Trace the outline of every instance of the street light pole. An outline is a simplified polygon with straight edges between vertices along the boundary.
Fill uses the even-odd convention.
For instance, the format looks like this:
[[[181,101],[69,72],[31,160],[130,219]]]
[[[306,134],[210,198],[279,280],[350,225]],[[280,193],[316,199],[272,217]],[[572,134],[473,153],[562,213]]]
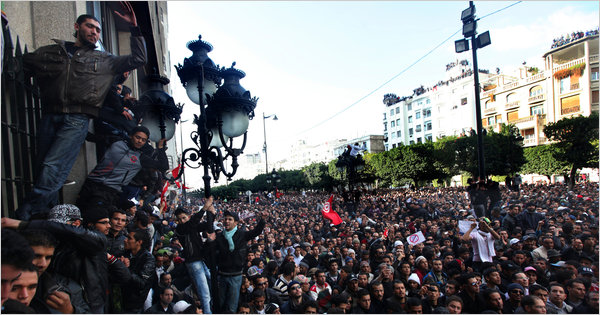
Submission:
[[[268,164],[268,157],[266,135],[266,119],[272,117],[273,117],[273,120],[278,120],[277,116],[274,114],[266,116],[265,115],[264,111],[263,113],[263,125],[264,137],[264,141],[263,148],[265,156],[265,174],[268,174],[269,171],[267,170],[269,169]]]
[[[472,51],[474,74],[475,107],[476,111],[476,118],[478,154],[478,163],[479,179],[485,180],[486,177],[484,165],[484,158],[483,135],[483,131],[481,111],[480,100],[480,90],[478,70],[477,53],[478,44],[477,43],[475,33],[471,38],[471,42],[473,47]],[[470,2],[471,6],[473,3],[471,0]]]
[[[475,7],[473,1],[469,1],[469,7],[461,12],[461,19],[463,23],[463,27],[462,32],[465,38],[460,40],[455,41],[455,49],[456,53],[460,53],[469,50],[469,46],[467,38],[471,37],[473,63],[474,81],[475,105],[476,119],[477,137],[478,167],[479,179],[485,180],[486,176],[485,171],[483,139],[483,128],[481,119],[480,92],[477,57],[477,49],[485,47],[491,43],[489,32],[489,30],[477,36],[477,20],[475,14]]]
[[[180,120],[179,131],[180,129],[180,150],[181,148],[180,156],[181,156],[184,150],[183,144],[183,140],[182,133],[183,123],[189,121],[187,120]],[[187,201],[186,190],[186,186],[185,173],[182,174],[182,180],[183,184],[182,190],[184,201],[185,202]],[[184,167],[184,166],[181,160],[180,162],[181,164],[180,167]]]

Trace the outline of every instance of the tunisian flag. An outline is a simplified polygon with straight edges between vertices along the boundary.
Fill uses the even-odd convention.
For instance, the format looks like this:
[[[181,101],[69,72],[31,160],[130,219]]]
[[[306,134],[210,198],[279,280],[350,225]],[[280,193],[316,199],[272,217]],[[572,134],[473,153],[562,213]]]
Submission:
[[[281,198],[279,197],[283,196],[283,193],[280,193],[276,187],[275,194],[276,199]]]
[[[330,220],[334,225],[338,225],[342,223],[342,220],[338,214],[332,209],[332,205],[333,195],[331,195],[327,202],[325,202],[322,209],[321,208],[322,213],[325,218]]]

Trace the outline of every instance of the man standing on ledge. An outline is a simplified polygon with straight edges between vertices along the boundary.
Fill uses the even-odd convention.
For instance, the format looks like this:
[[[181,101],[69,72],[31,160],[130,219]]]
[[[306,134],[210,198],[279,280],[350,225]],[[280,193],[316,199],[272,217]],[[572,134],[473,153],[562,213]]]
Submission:
[[[220,308],[219,313],[236,313],[237,309],[240,289],[242,282],[242,274],[248,249],[247,246],[248,241],[256,237],[263,231],[265,224],[265,219],[268,215],[268,212],[264,211],[260,213],[261,217],[255,228],[250,231],[238,229],[239,218],[237,213],[229,211],[225,211],[223,221],[224,231],[217,235],[216,241],[218,252],[217,256],[219,296],[224,298],[219,299]]]
[[[29,220],[32,215],[43,215],[58,202],[58,192],[65,182],[77,157],[79,150],[86,137],[90,118],[97,117],[106,95],[116,76],[144,65],[147,59],[145,41],[138,26],[135,14],[130,3],[121,2],[123,13],[114,11],[122,20],[130,24],[131,38],[131,55],[123,56],[115,56],[110,53],[96,50],[101,31],[100,24],[96,17],[89,15],[80,15],[74,25],[76,42],[54,40],[56,44],[41,47],[34,52],[24,56],[25,67],[33,73],[40,87],[43,116],[37,131],[38,138],[36,168],[37,177],[33,189],[16,213],[19,220]]]

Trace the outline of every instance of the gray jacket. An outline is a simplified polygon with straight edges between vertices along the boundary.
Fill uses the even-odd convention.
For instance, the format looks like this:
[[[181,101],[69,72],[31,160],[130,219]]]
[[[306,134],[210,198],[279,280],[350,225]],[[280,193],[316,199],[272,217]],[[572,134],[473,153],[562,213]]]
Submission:
[[[42,108],[45,112],[54,113],[86,114],[97,117],[106,96],[117,75],[137,68],[145,64],[147,59],[145,41],[138,27],[131,27],[132,36],[130,40],[131,54],[124,56],[116,56],[107,52],[97,51],[93,45],[80,48],[70,57],[66,47],[67,41],[53,39],[57,44],[42,47],[31,53],[24,55],[24,61],[25,67],[34,74],[41,91]]]
[[[88,180],[99,183],[121,192],[121,187],[128,185],[135,176],[143,167],[154,168],[165,171],[169,167],[167,158],[165,152],[165,148],[156,150],[157,154],[157,159],[155,160],[130,147],[127,141],[117,141],[111,145],[100,162],[96,166],[88,176]]]

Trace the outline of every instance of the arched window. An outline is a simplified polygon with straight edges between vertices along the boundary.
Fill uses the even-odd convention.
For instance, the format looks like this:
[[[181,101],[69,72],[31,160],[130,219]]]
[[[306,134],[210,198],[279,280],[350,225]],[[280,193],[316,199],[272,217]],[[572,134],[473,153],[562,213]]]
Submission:
[[[508,95],[507,94],[506,100],[507,98],[507,104],[511,103],[512,102],[518,101],[517,96],[517,94],[516,93],[512,93]]]
[[[543,89],[542,87],[538,85],[531,88],[529,92],[529,97],[532,97],[537,96],[543,94]]]

